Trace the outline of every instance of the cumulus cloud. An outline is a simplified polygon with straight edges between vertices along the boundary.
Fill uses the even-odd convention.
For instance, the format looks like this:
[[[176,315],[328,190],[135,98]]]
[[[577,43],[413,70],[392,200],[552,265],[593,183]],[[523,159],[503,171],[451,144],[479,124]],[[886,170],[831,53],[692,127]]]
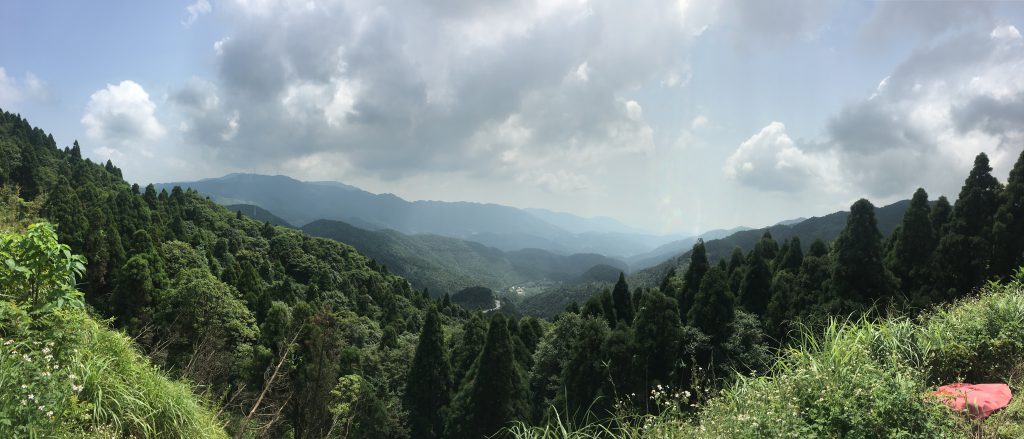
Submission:
[[[734,179],[743,184],[766,190],[789,192],[801,191],[824,184],[832,184],[829,180],[834,174],[836,164],[835,159],[826,154],[807,153],[787,134],[785,124],[778,122],[772,122],[742,143],[738,148],[726,161],[724,170],[727,177]]]
[[[87,136],[97,142],[99,147],[110,157],[116,151],[126,148],[135,148],[146,152],[146,143],[160,139],[167,132],[155,115],[156,106],[141,85],[129,80],[125,80],[116,85],[109,84],[91,95],[81,122],[85,128]]]
[[[830,118],[821,143],[802,148],[786,136],[780,126],[771,125],[742,144],[727,162],[726,173],[746,184],[769,189],[794,190],[801,186],[782,175],[768,173],[773,158],[786,150],[800,159],[835,157],[837,186],[883,198],[906,196],[918,185],[934,188],[942,193],[956,194],[960,179],[950,179],[949,175],[966,175],[975,154],[987,152],[997,172],[1005,175],[1019,154],[1024,140],[1024,86],[1024,40],[1014,26],[999,26],[990,31],[963,32],[917,49],[880,83],[876,91],[866,98],[846,105]],[[780,183],[773,185],[765,173],[793,184]],[[751,176],[743,177],[749,162]]]

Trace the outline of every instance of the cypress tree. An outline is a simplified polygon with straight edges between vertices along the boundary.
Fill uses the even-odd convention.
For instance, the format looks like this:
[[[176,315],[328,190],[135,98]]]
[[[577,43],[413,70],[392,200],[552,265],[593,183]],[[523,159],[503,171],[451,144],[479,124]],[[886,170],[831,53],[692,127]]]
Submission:
[[[527,385],[524,375],[515,359],[506,320],[502,314],[498,313],[492,317],[487,333],[485,345],[466,376],[466,381],[453,400],[451,408],[451,417],[447,425],[447,437],[474,439],[489,437],[514,420],[525,419],[529,416]]]
[[[429,439],[442,437],[444,425],[444,414],[450,398],[451,383],[450,365],[446,353],[437,307],[429,306],[424,324],[408,375],[405,397],[405,406],[409,413],[409,426],[412,437]]]
[[[953,298],[967,293],[973,288],[982,284],[989,274],[989,266],[992,250],[991,234],[993,221],[998,205],[999,192],[1002,186],[991,174],[992,169],[986,156],[983,152],[977,156],[974,166],[960,192],[944,234],[936,250],[937,254],[936,289],[938,296],[932,299]]]
[[[636,347],[642,375],[649,385],[655,383],[668,384],[678,353],[680,323],[678,307],[676,300],[657,291],[651,291],[644,295],[644,300],[638,310],[634,328]]]
[[[76,252],[84,252],[87,231],[91,225],[85,213],[85,209],[78,195],[68,180],[63,176],[59,176],[57,182],[50,188],[48,196],[42,208],[43,214],[52,222],[57,225],[57,230],[60,241],[67,244]]]
[[[899,280],[901,289],[905,294],[916,295],[929,279],[931,260],[937,241],[930,217],[931,211],[928,200],[928,196],[924,189],[920,188],[915,191],[910,204],[899,227],[899,233],[893,235],[892,247],[886,258],[886,265]]]
[[[742,267],[745,263],[744,259],[744,255],[742,249],[738,247],[734,247],[731,255],[728,267],[728,274],[731,276],[737,269]]]
[[[713,267],[705,275],[694,301],[693,307],[688,311],[687,318],[688,324],[697,328],[711,337],[715,343],[722,343],[728,336],[727,329],[728,325],[732,320],[735,306],[733,296],[729,289],[728,280],[724,271],[717,267]]]
[[[867,199],[860,199],[852,205],[846,226],[835,241],[835,259],[832,274],[832,287],[837,298],[841,301],[839,310],[847,310],[851,307],[868,304],[875,300],[889,298],[894,291],[895,282],[891,274],[884,266],[881,248],[881,234],[878,230],[874,212],[874,207]]]
[[[996,213],[993,228],[993,253],[992,270],[994,274],[1003,277],[1007,277],[1024,264],[1024,151],[1022,151],[1014,167],[1011,171],[1006,186],[1000,194],[1000,205]]]
[[[764,246],[758,245],[751,251],[741,284],[739,297],[742,306],[749,312],[762,316],[766,311],[770,298],[771,278],[772,274],[765,256],[763,252],[767,250]]]
[[[625,323],[630,326],[633,323],[634,311],[632,300],[624,275],[621,271],[618,280],[613,289],[612,296],[617,320]]]
[[[462,324],[462,335],[458,344],[456,344],[451,356],[451,361],[453,373],[453,383],[452,390],[454,391],[462,387],[465,376],[482,349],[485,341],[487,327],[484,321],[480,318],[478,314],[474,314]]]
[[[690,263],[683,277],[683,287],[678,298],[681,320],[685,319],[686,314],[693,304],[694,298],[700,288],[701,282],[705,274],[709,268],[709,263],[707,258],[705,245],[702,239],[698,239],[694,245],[691,252]]]
[[[952,208],[948,200],[945,196],[940,196],[932,207],[929,217],[933,230],[937,237],[943,236],[944,228],[948,223],[952,213]]]
[[[804,257],[799,237],[793,236],[787,245],[787,251],[781,260],[781,264],[776,269],[786,271],[796,275],[798,273]]]
[[[614,302],[612,298],[611,292],[606,289],[598,297],[603,316],[610,326],[614,325],[617,320],[616,318]]]
[[[809,248],[808,256],[817,257],[825,257],[828,253],[828,245],[823,241],[819,237],[812,242]]]

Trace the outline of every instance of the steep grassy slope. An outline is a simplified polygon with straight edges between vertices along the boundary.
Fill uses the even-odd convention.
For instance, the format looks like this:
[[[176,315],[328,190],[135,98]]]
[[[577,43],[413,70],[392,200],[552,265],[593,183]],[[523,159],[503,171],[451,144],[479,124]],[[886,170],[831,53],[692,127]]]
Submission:
[[[0,233],[0,257],[6,262],[0,266],[0,419],[0,437],[162,437],[227,438],[223,426],[206,404],[193,395],[189,385],[169,380],[138,352],[132,339],[111,330],[88,315],[73,284],[82,267],[78,258],[71,255],[69,248],[58,244],[56,235],[48,224],[37,224],[21,234]]]

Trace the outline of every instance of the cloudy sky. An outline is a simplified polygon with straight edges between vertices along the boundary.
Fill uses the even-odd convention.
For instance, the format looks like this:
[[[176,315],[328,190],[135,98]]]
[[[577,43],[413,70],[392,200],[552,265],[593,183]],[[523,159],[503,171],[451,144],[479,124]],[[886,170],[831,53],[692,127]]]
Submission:
[[[48,131],[64,146],[78,138],[87,157],[118,163],[129,180],[141,183],[189,180],[239,172],[283,174],[306,180],[335,180],[412,199],[467,200],[608,216],[654,232],[687,232],[740,225],[762,226],[793,217],[825,214],[866,196],[878,205],[909,197],[916,187],[955,197],[976,153],[986,151],[1002,181],[1024,145],[1024,2],[937,1],[728,0],[724,1],[508,0],[414,0],[350,1],[196,0],[149,2],[8,2],[0,20],[0,108],[20,113]]]

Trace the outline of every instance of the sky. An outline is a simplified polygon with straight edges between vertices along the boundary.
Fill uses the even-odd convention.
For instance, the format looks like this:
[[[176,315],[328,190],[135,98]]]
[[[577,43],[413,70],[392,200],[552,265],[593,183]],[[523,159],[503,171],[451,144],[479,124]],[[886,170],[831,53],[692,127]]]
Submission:
[[[304,1],[236,0],[45,2],[13,0],[0,17],[0,106],[51,132],[61,147],[78,139],[87,158],[113,161],[130,181],[140,183],[196,180],[236,172],[282,174],[305,180],[335,180],[412,200],[478,201],[610,217],[654,233],[692,233],[717,228],[769,225],[784,219],[828,214],[864,197],[879,206],[909,197],[917,187],[954,199],[978,152],[988,153],[997,177],[1004,181],[1024,145],[1024,2],[940,1],[726,0],[722,1],[510,0],[318,0]]]

